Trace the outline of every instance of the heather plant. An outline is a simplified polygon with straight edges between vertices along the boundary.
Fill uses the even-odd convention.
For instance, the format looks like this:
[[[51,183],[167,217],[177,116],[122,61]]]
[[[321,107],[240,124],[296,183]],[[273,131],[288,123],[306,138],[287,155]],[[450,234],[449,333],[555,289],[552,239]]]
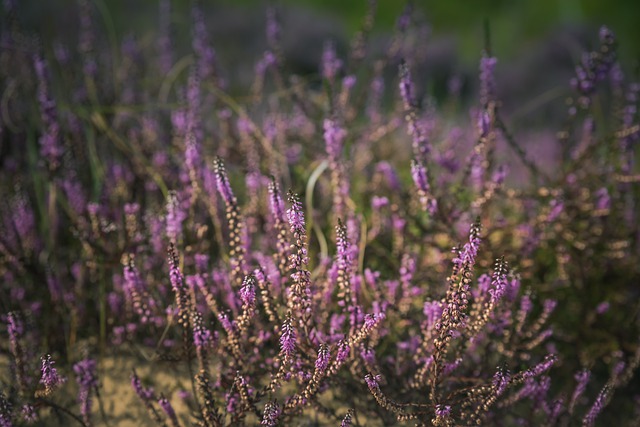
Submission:
[[[424,36],[429,27],[419,12],[407,6],[383,52],[373,50],[370,41],[376,3],[372,3],[345,56],[331,39],[324,44],[314,76],[296,75],[285,53],[277,8],[265,11],[265,51],[256,61],[252,83],[240,88],[211,41],[202,4],[194,1],[190,16],[190,46],[183,50],[173,37],[171,1],[160,1],[156,47],[132,37],[106,39],[98,35],[99,16],[93,2],[79,1],[78,45],[45,43],[22,31],[16,2],[4,2],[0,70],[3,91],[0,124],[3,208],[0,212],[0,324],[0,425],[121,423],[106,402],[105,388],[130,361],[134,366],[115,387],[132,391],[127,417],[135,423],[166,426],[281,425],[593,425],[602,418],[633,426],[640,397],[635,371],[640,361],[637,311],[638,249],[638,173],[636,164],[638,84],[626,76],[616,56],[616,37],[606,26],[600,30],[598,47],[584,54],[567,86],[566,119],[556,138],[561,154],[550,167],[526,151],[535,144],[547,143],[512,130],[498,95],[497,59],[487,38],[481,55],[475,97],[468,111],[454,86],[442,105],[421,95]],[[509,176],[514,169],[525,177],[519,184]]]

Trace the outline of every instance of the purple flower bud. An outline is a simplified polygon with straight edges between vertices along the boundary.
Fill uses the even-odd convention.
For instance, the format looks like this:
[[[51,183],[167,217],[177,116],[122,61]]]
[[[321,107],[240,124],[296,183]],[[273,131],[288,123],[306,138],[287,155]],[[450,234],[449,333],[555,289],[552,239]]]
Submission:
[[[41,358],[42,365],[41,368],[41,376],[40,383],[44,385],[45,389],[45,395],[50,394],[53,390],[66,381],[66,379],[62,377],[58,374],[57,369],[53,366],[55,363],[49,354]]]
[[[179,426],[179,424],[175,411],[170,402],[166,397],[162,396],[161,397],[158,401],[159,406],[160,406],[167,416],[171,421],[173,426]]]
[[[364,321],[364,325],[365,329],[370,330],[378,326],[381,321],[385,319],[385,317],[386,317],[384,313],[379,313],[377,314],[369,314],[365,315]]]
[[[279,406],[275,400],[271,402],[266,402],[265,406],[262,419],[260,425],[270,427],[275,427],[281,414],[281,410]]]
[[[469,235],[469,240],[463,247],[456,258],[454,258],[453,263],[459,267],[457,268],[462,268],[462,266],[466,264],[471,268],[474,266],[479,247],[481,241],[479,236],[480,232],[480,223],[475,223],[471,225]]]
[[[403,62],[400,66],[400,81],[399,85],[400,93],[404,106],[406,110],[413,108],[414,104],[413,94],[414,92],[414,88],[409,68],[407,64]]]
[[[380,374],[376,375],[368,374],[364,378],[367,385],[372,392],[379,390],[379,383],[381,380],[381,376]]]
[[[193,333],[193,339],[194,345],[199,348],[207,348],[212,339],[211,332],[205,327],[201,312],[194,311],[192,315]]]
[[[342,421],[340,425],[340,427],[351,427],[352,423],[352,416],[353,410],[350,409],[345,416]]]
[[[588,412],[583,419],[583,426],[588,427],[593,427],[596,418],[602,410],[606,404],[611,391],[611,386],[608,384],[603,387],[603,388],[597,397],[592,406]]]
[[[282,328],[282,333],[280,339],[280,345],[282,354],[287,358],[292,357],[295,351],[296,345],[296,334],[290,316],[285,321]]]
[[[550,369],[557,360],[556,356],[552,354],[546,356],[542,362],[530,369],[525,373],[525,377],[530,378],[537,376]]]
[[[86,424],[90,424],[92,402],[91,395],[92,389],[98,387],[98,381],[96,371],[97,365],[95,360],[91,359],[84,359],[74,365],[73,370],[76,375],[76,379],[79,385],[79,390],[78,399],[81,407],[80,411]]]
[[[139,398],[145,401],[155,400],[155,396],[154,392],[152,388],[145,388],[142,384],[140,379],[134,371],[131,377],[131,381],[132,387]]]
[[[255,289],[255,278],[252,276],[247,276],[244,280],[240,291],[240,295],[243,305],[250,307],[255,307],[256,296]]]
[[[351,349],[347,341],[345,340],[340,340],[338,343],[338,348],[336,356],[336,364],[340,365],[346,361],[350,353]]]
[[[497,305],[504,295],[506,291],[507,281],[506,275],[507,273],[507,265],[503,259],[497,259],[491,283],[492,287],[489,291],[491,298],[491,304]]]
[[[23,420],[28,424],[34,423],[38,420],[38,416],[34,407],[30,404],[24,404],[21,409],[21,415]],[[0,417],[0,425],[2,425],[1,416]]]
[[[326,344],[322,344],[319,348],[317,358],[315,362],[315,369],[320,373],[324,373],[328,367],[330,359],[330,354],[328,346]]]
[[[495,395],[498,396],[502,395],[506,389],[511,379],[509,371],[501,368],[499,368],[494,375],[492,382],[495,391]]]
[[[447,405],[437,404],[435,412],[436,416],[442,418],[446,418],[450,416],[451,414],[451,406]]]
[[[569,412],[572,413],[575,406],[578,402],[578,400],[582,395],[586,389],[587,384],[590,378],[590,370],[585,369],[577,373],[576,373],[574,377],[577,383],[572,396],[569,406]]]
[[[214,161],[214,170],[218,192],[223,199],[226,205],[229,206],[236,205],[237,201],[231,188],[226,171],[224,164],[221,158],[217,157]]]
[[[289,202],[291,203],[291,207],[287,211],[287,216],[290,227],[292,233],[305,233],[306,235],[304,213],[302,208],[302,204],[297,196],[290,192],[289,197]]]
[[[489,113],[485,110],[480,113],[478,117],[478,126],[479,134],[481,138],[486,138],[490,132],[491,126],[491,119]]]

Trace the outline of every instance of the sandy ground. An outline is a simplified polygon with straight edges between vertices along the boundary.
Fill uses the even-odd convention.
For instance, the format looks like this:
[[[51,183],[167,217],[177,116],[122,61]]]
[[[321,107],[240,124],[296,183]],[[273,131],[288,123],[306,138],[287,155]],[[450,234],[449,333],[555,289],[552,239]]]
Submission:
[[[134,367],[144,386],[152,386],[157,396],[163,395],[169,399],[177,414],[180,424],[185,427],[196,425],[187,401],[181,397],[186,390],[190,396],[191,386],[190,377],[185,361],[153,361],[139,355],[118,355],[102,358],[99,363],[100,399],[94,397],[91,416],[93,426],[122,427],[157,426],[148,413],[142,402],[135,393],[131,384],[131,374]],[[57,367],[67,378],[67,382],[47,398],[55,404],[68,409],[75,414],[80,415],[80,407],[76,400],[77,392],[77,385],[71,369]],[[40,411],[40,420],[33,426],[71,427],[80,425],[77,421],[60,411],[44,407]],[[309,414],[308,420],[301,419],[295,426],[309,426],[340,425],[339,421],[329,419],[315,412]],[[0,390],[8,383],[9,365],[7,356],[0,355]],[[324,405],[334,406],[334,402],[329,391],[320,396]],[[381,426],[379,422],[364,421],[361,416],[360,423],[369,426]],[[259,420],[247,418],[246,425],[257,425]],[[338,413],[346,413],[348,407],[344,406]]]
[[[131,385],[131,374],[134,368],[145,386],[152,385],[158,397],[161,393],[171,401],[181,423],[185,426],[192,425],[187,404],[180,396],[182,390],[190,390],[190,382],[185,363],[181,362],[149,361],[131,356],[108,356],[99,363],[100,399],[94,397],[92,408],[92,420],[94,426],[121,427],[156,426],[141,401],[135,393]],[[80,409],[76,401],[77,385],[72,374],[65,369],[58,366],[59,371],[67,375],[67,382],[52,394],[47,399],[79,415]],[[34,425],[41,426],[77,426],[81,425],[64,413],[44,407],[40,411],[40,420]],[[0,388],[8,382],[9,366],[8,359],[2,355],[0,359]],[[106,415],[106,422],[102,415],[102,410]]]

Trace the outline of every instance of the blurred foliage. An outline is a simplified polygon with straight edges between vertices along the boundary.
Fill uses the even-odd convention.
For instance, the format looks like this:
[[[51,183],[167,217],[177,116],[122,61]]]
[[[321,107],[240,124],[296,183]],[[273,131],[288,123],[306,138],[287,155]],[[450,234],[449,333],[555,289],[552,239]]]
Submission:
[[[457,41],[457,52],[466,64],[477,62],[479,41],[483,39],[483,23],[488,20],[491,26],[493,47],[496,55],[506,60],[519,57],[532,43],[561,28],[588,28],[592,30],[607,24],[617,35],[621,41],[620,52],[627,59],[637,61],[640,57],[640,26],[636,24],[640,11],[640,2],[633,0],[615,0],[607,2],[599,0],[519,0],[515,1],[497,0],[476,0],[472,2],[463,0],[443,1],[428,0],[411,2],[390,0],[378,0],[374,29],[379,32],[388,32],[392,30],[398,16],[407,3],[413,3],[414,7],[421,10],[432,27],[434,36],[454,36]],[[355,33],[361,26],[369,2],[365,0],[350,1],[338,0],[283,0],[270,2],[254,0],[201,1],[205,7],[220,10],[224,8],[243,8],[248,10],[271,4],[319,12],[343,25],[349,34]],[[93,0],[102,10],[106,10],[120,35],[135,29],[140,35],[155,28],[157,19],[157,1],[139,0],[133,5],[127,0]],[[31,26],[43,35],[58,35],[60,20],[51,18],[56,17],[73,24],[74,15],[67,12],[77,4],[75,0],[58,0],[51,2],[34,1],[21,4],[21,9],[27,11],[27,26]],[[173,15],[176,24],[188,19],[191,1],[175,1]]]

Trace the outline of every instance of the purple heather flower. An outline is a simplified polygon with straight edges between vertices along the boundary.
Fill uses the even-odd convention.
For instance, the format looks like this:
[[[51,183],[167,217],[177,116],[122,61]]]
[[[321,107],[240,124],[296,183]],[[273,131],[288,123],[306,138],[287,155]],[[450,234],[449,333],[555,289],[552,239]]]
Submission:
[[[285,321],[282,328],[282,333],[280,339],[280,343],[281,351],[286,358],[290,358],[294,354],[296,347],[296,333],[294,328],[292,324],[292,320],[289,316]]]
[[[242,301],[243,305],[250,307],[255,307],[256,297],[255,289],[256,279],[252,276],[246,276],[243,282],[242,286],[240,290],[240,297]]]
[[[21,342],[24,337],[25,331],[23,321],[17,312],[9,312],[7,316],[7,329],[9,337],[9,347],[14,359],[13,361],[16,368],[16,376],[20,389],[25,389],[27,386],[27,380],[25,370],[24,350]]]
[[[582,423],[584,427],[593,427],[596,418],[602,410],[606,404],[611,391],[611,386],[608,384],[603,387],[603,388],[598,395],[590,409],[583,419]]]
[[[283,200],[277,183],[273,177],[268,186],[269,193],[269,197],[271,212],[278,222],[284,222],[284,216],[285,208]]]
[[[446,363],[441,374],[445,377],[449,376],[449,375],[457,369],[461,364],[463,360],[462,358],[457,358],[455,361]]]
[[[405,109],[408,110],[414,106],[414,98],[413,100],[414,86],[411,77],[410,71],[408,65],[403,62],[400,66],[399,72],[400,76],[400,81],[399,86],[401,98],[403,102]]]
[[[437,321],[441,318],[443,309],[441,301],[425,301],[423,309],[423,313],[427,319],[427,329],[432,329],[435,325]]]
[[[483,106],[487,105],[489,102],[494,100],[495,94],[495,89],[494,70],[498,60],[494,57],[490,57],[486,55],[483,55],[480,61],[480,101]]]
[[[306,234],[304,213],[302,208],[302,204],[297,196],[292,193],[289,193],[289,199],[291,206],[287,211],[287,216],[290,227],[292,233],[304,233]]]
[[[437,211],[437,203],[436,199],[432,197],[426,169],[422,163],[412,159],[411,166],[411,172],[414,183],[418,191],[419,198],[422,209],[432,215]]]
[[[352,425],[352,415],[353,411],[354,410],[350,409],[345,416],[342,421],[340,425],[340,427],[351,427]]]
[[[623,361],[618,361],[614,366],[612,370],[612,377],[617,379],[621,374],[624,370],[627,364]]]
[[[479,113],[477,123],[479,134],[481,138],[486,138],[490,132],[491,126],[491,119],[489,114],[486,110]]]
[[[506,279],[507,270],[506,263],[502,260],[496,260],[496,264],[491,283],[492,289],[489,290],[489,294],[491,295],[491,304],[497,305],[504,295],[506,291],[507,283],[507,277]]]
[[[347,135],[347,132],[333,119],[328,118],[324,120],[323,126],[326,149],[327,153],[332,161],[337,161],[341,156],[343,142]]]
[[[379,313],[377,314],[369,314],[365,315],[364,320],[364,328],[368,330],[370,330],[378,326],[381,321],[385,319],[385,317],[386,317],[384,313]]]
[[[426,175],[426,170],[424,166],[416,160],[412,160],[411,165],[411,170],[412,178],[417,188],[427,193],[429,192],[429,186]]]
[[[96,371],[97,365],[95,360],[91,359],[84,359],[73,365],[73,370],[76,375],[76,379],[79,385],[79,391],[78,398],[81,407],[80,411],[86,424],[90,424],[91,408],[92,405],[91,394],[92,389],[98,386],[98,381]]]
[[[462,268],[462,266],[466,264],[471,268],[475,263],[476,258],[481,241],[479,237],[480,231],[480,227],[479,223],[475,223],[471,225],[469,236],[469,240],[463,247],[458,256],[454,258],[453,263],[459,267],[457,268]]]
[[[200,147],[196,140],[196,136],[194,134],[195,130],[192,130],[187,133],[185,147],[185,163],[187,167],[190,172],[196,174],[196,179],[199,175],[198,174],[200,169],[201,159]]]
[[[364,362],[369,366],[374,365],[376,360],[375,357],[375,352],[370,347],[366,347],[361,350],[360,355]],[[400,347],[400,344],[397,346]]]
[[[325,344],[321,344],[318,353],[317,358],[315,362],[315,367],[316,371],[320,373],[324,373],[328,367],[330,360],[330,356],[329,347]]]
[[[23,420],[28,424],[34,423],[37,421],[38,417],[37,413],[33,405],[29,404],[24,404],[21,409],[21,415]]]
[[[337,252],[337,261],[338,269],[343,271],[348,272],[350,268],[352,259],[351,258],[352,249],[346,232],[346,227],[340,220],[339,223],[336,227],[337,236],[336,240]]]
[[[492,281],[492,277],[487,274],[482,274],[477,280],[478,284],[477,288],[472,290],[474,298],[477,298],[483,295],[489,291]]]
[[[493,387],[495,391],[495,395],[498,396],[502,395],[506,389],[511,379],[509,371],[505,369],[499,368],[494,375],[492,382]]]
[[[569,406],[569,412],[572,413],[574,409],[576,404],[578,403],[578,399],[582,396],[585,390],[591,374],[589,370],[585,369],[577,373],[576,373],[574,377],[577,383],[573,393],[571,399]]]
[[[201,312],[194,311],[192,315],[193,333],[193,340],[196,347],[201,348],[206,348],[211,341],[211,332],[205,327]]]
[[[158,402],[159,405],[171,421],[171,422],[174,427],[178,427],[180,425],[177,418],[175,411],[170,402],[165,396],[161,396]]]
[[[237,201],[231,188],[223,161],[218,156],[214,161],[214,168],[217,187],[219,193],[222,198],[227,206],[237,205]]]
[[[54,389],[65,382],[65,378],[61,377],[58,373],[56,368],[52,365],[56,364],[48,353],[46,356],[41,357],[41,376],[40,383],[44,385],[46,395],[50,394]]]
[[[492,177],[492,181],[496,184],[501,186],[504,182],[506,177],[509,170],[509,167],[506,165],[499,165],[496,170],[493,174]]]
[[[266,71],[272,66],[276,64],[277,58],[272,51],[266,51],[263,55],[261,59],[256,63],[255,70],[256,75],[261,79],[263,78]]]
[[[180,270],[179,263],[174,252],[173,245],[170,250],[169,262],[170,268],[170,280],[173,291],[178,296],[184,293],[186,288],[184,283],[182,274]]]
[[[221,323],[221,324],[227,333],[230,334],[235,330],[235,322],[231,321],[226,313],[219,313],[221,314],[217,317]]]
[[[530,369],[525,373],[525,377],[530,378],[537,376],[550,369],[557,360],[556,356],[552,354],[546,356],[542,362]]]
[[[279,406],[276,401],[266,402],[260,426],[275,427],[281,414],[281,410]]]
[[[324,78],[330,82],[333,82],[338,73],[342,67],[342,62],[337,56],[334,43],[330,41],[325,43],[323,52],[322,56],[322,60],[321,67],[322,71],[321,73]]]
[[[146,388],[143,386],[141,381],[137,374],[136,374],[134,370],[131,377],[131,381],[132,387],[139,398],[146,402],[151,400],[155,400],[155,395],[152,387]]]
[[[342,340],[338,342],[338,350],[336,356],[336,364],[340,365],[344,363],[347,359],[349,355],[351,350],[349,345],[346,341]]]
[[[435,413],[437,417],[444,418],[449,417],[451,414],[451,406],[447,405],[438,404],[436,407]]]
[[[543,302],[543,309],[544,313],[548,315],[549,314],[554,310],[557,305],[557,301],[552,299],[548,299]]]
[[[367,385],[372,392],[379,390],[379,383],[381,380],[381,375],[379,374],[377,375],[367,374],[364,379],[365,379]]]

